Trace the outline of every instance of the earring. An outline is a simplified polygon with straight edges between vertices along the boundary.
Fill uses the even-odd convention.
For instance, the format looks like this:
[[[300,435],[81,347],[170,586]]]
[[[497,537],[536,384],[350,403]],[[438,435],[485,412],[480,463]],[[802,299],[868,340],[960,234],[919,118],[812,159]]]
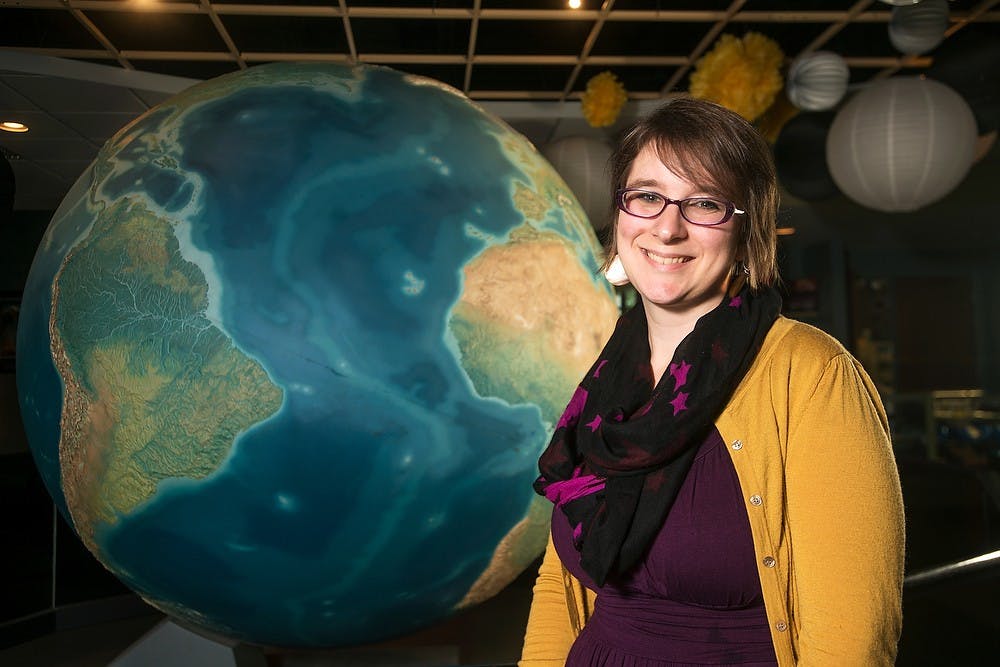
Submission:
[[[742,269],[743,273],[747,276],[750,276],[751,272],[749,266],[744,262],[742,262]]]
[[[604,273],[606,280],[613,285],[618,286],[622,286],[629,283],[629,279],[624,269],[620,256],[616,255]]]

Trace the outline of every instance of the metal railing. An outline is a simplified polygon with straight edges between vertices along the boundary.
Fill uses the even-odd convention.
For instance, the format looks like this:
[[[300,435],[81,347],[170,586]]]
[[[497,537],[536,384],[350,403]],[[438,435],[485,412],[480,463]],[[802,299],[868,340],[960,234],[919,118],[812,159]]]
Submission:
[[[904,590],[912,590],[959,577],[980,573],[987,570],[1000,567],[1000,550],[922,571],[906,576],[904,580]]]

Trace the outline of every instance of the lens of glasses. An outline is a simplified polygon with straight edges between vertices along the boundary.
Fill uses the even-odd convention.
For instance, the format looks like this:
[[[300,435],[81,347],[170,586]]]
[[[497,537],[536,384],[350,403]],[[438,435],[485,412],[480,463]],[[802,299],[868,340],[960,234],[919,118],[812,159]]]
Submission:
[[[690,198],[682,201],[680,204],[683,216],[688,220],[694,223],[703,224],[715,224],[719,223],[725,219],[729,213],[727,202],[711,198]]]
[[[650,191],[634,190],[624,190],[621,195],[621,201],[624,208],[628,213],[641,217],[654,217],[660,214],[664,209],[666,202],[664,198],[658,194]]]
[[[677,203],[681,210],[682,216],[690,222],[697,224],[710,225],[722,223],[731,216],[733,207],[728,201],[707,197],[698,197],[688,198],[680,201],[668,200],[656,192],[641,190],[623,190],[620,194],[621,207],[630,214],[641,217],[650,218],[660,215],[666,207],[668,202]]]

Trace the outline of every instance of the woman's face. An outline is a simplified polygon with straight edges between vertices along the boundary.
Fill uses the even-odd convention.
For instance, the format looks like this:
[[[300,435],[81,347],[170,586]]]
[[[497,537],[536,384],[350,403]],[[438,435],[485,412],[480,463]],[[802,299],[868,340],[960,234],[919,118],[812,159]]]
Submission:
[[[629,279],[640,295],[648,312],[653,307],[698,317],[718,305],[725,293],[737,255],[736,216],[722,224],[709,227],[689,223],[682,217],[678,206],[671,204],[657,217],[650,219],[633,216],[619,210],[616,229],[617,250]],[[651,190],[671,199],[678,200],[696,196],[711,196],[724,199],[718,192],[706,191],[676,174],[663,164],[652,146],[647,146],[637,156],[628,175],[625,187]]]

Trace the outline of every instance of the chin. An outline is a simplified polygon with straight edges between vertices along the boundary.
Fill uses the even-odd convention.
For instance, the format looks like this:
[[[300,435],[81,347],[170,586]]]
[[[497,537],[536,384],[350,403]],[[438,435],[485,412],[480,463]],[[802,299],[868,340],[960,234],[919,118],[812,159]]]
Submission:
[[[693,309],[709,310],[719,304],[724,296],[724,292],[696,295],[676,293],[661,289],[648,291],[638,290],[644,303],[648,306],[658,307],[668,310],[685,311]]]

